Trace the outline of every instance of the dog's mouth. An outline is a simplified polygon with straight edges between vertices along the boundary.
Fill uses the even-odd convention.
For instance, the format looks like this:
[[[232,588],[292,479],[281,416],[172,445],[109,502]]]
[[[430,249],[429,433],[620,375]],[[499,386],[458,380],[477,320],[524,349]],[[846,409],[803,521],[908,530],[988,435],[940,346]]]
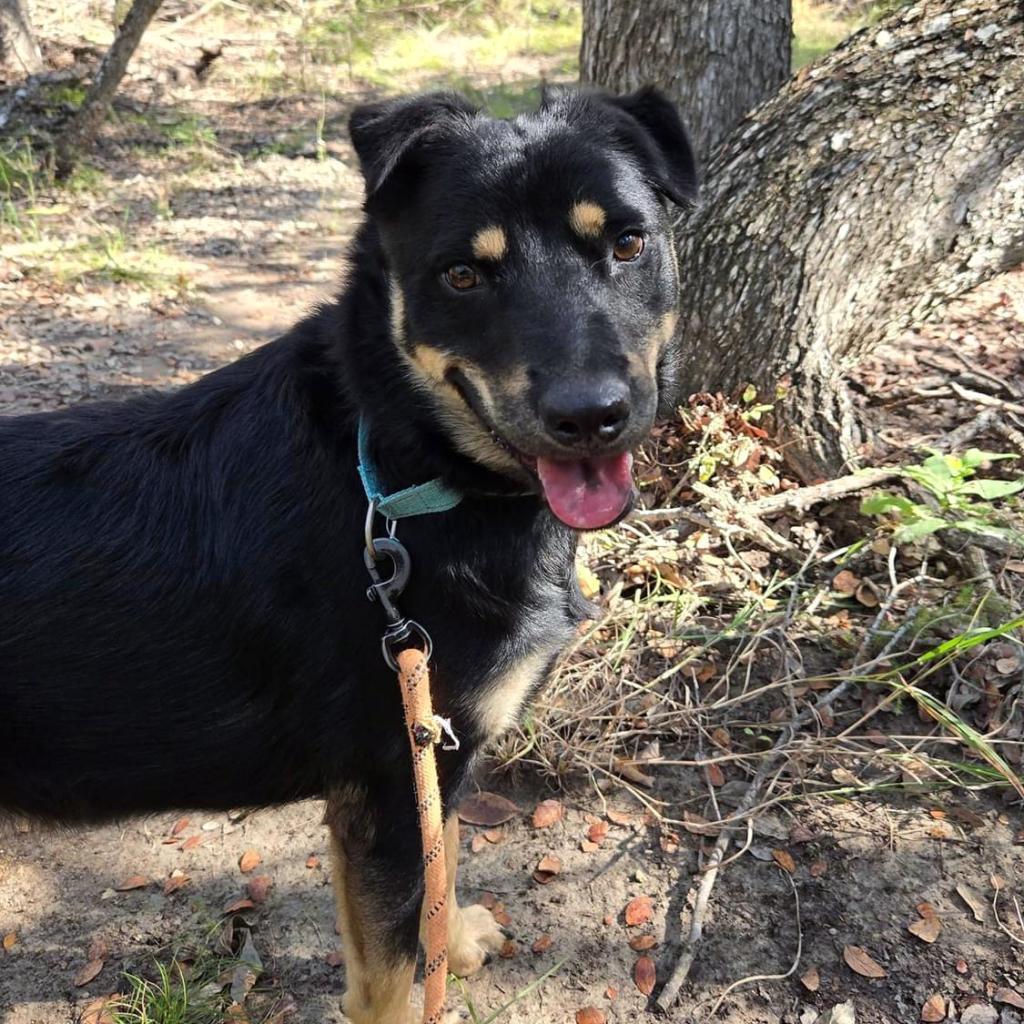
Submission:
[[[629,452],[605,456],[592,456],[570,459],[526,455],[490,428],[491,438],[504,452],[512,457],[539,482],[542,493],[553,514],[565,524],[577,530],[600,529],[614,524],[630,510],[634,501],[633,458]]]
[[[553,514],[569,527],[579,530],[595,530],[613,525],[631,510],[635,495],[632,471],[634,458],[628,451],[612,455],[591,455],[574,458],[530,455],[511,443],[492,426],[471,384],[461,371],[455,369],[449,372],[448,378],[499,449],[518,463],[537,484]]]

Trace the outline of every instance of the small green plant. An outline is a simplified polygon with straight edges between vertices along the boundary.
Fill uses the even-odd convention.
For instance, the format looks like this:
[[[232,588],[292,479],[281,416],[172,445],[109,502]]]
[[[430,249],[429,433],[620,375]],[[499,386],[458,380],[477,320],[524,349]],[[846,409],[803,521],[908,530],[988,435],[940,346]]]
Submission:
[[[564,959],[558,962],[532,982],[514,994],[509,1000],[493,1011],[483,1016],[483,1011],[478,1010],[472,1001],[467,985],[462,979],[452,975],[450,979],[459,989],[464,1001],[472,1024],[492,1024],[499,1019],[518,1002],[542,986],[544,982],[560,970],[567,961]]]
[[[909,543],[950,527],[980,534],[992,534],[1010,538],[1021,537],[1015,531],[994,521],[991,503],[1024,491],[1024,477],[1010,480],[977,477],[978,470],[993,462],[1017,458],[1013,454],[994,453],[972,448],[961,454],[945,454],[934,452],[920,464],[904,468],[901,474],[921,486],[934,500],[934,505],[918,503],[902,495],[883,493],[866,498],[861,505],[862,514],[878,516],[894,516],[899,520],[893,536],[897,543]]]
[[[170,966],[160,963],[156,965],[158,978],[151,981],[137,975],[128,974],[124,976],[130,992],[111,1007],[110,1016],[115,1024],[219,1024],[228,1003],[219,990],[214,993],[205,992],[188,979],[181,965],[175,960]]]

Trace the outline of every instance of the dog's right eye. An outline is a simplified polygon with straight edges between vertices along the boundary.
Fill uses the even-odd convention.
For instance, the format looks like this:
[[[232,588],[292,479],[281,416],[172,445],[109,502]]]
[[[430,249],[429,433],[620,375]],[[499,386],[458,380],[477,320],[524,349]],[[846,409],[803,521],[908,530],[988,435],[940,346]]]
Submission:
[[[462,291],[477,287],[480,283],[479,275],[470,265],[462,263],[457,263],[447,268],[444,273],[444,279],[451,288]]]

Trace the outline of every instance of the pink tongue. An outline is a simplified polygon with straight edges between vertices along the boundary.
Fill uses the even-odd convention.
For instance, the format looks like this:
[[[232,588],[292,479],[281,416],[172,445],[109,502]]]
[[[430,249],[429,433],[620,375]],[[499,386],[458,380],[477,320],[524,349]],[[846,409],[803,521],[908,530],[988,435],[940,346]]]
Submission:
[[[570,461],[562,461],[538,457],[537,468],[546,499],[552,511],[564,523],[576,529],[596,529],[614,522],[628,505],[632,492],[632,454],[626,453],[618,456]]]

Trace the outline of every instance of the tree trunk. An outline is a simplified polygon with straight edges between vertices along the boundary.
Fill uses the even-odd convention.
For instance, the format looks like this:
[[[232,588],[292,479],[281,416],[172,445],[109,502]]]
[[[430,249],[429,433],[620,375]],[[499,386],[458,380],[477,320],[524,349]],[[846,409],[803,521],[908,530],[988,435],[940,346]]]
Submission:
[[[583,0],[583,35],[580,59],[582,81],[623,93],[651,83],[660,87],[679,104],[699,155],[703,160],[746,112],[775,93],[790,74],[792,25],[791,0],[642,0]]]
[[[135,0],[119,28],[113,43],[101,62],[93,82],[81,106],[56,142],[54,170],[60,179],[70,174],[81,152],[91,146],[100,127],[107,115],[114,94],[139,43],[146,28],[159,7],[162,0]]]
[[[43,69],[42,57],[33,35],[28,12],[22,0],[0,0],[0,65],[10,65],[24,75],[36,74]]]
[[[807,478],[833,473],[856,451],[858,432],[840,377],[859,357],[939,311],[947,301],[1024,260],[1024,14],[1019,4],[1000,0],[924,0],[855,35],[816,65],[803,70],[774,98],[753,112],[715,152],[702,205],[679,226],[680,260],[684,273],[681,332],[691,390],[728,389],[750,380],[763,391],[788,377],[789,389],[776,410],[792,445],[793,464]]]

